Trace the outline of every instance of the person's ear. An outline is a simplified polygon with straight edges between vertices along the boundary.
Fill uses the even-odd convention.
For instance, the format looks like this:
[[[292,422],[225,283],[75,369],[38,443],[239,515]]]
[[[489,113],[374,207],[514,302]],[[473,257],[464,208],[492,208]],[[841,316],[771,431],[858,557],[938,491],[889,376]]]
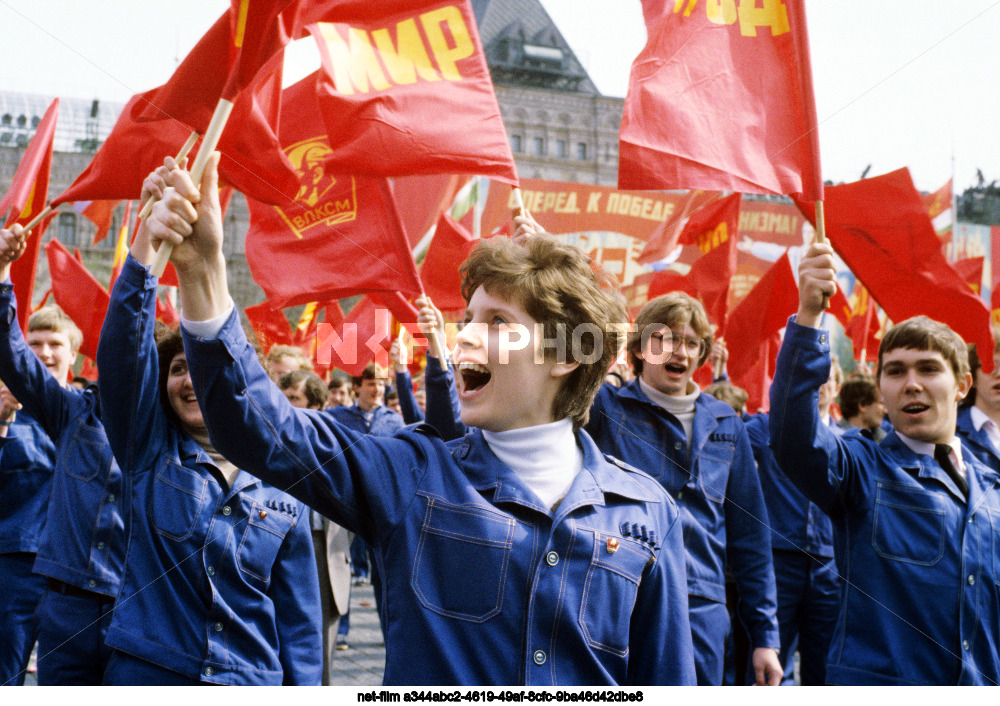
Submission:
[[[567,361],[563,362],[556,362],[553,366],[549,374],[554,377],[561,377],[567,375],[579,367],[580,363],[576,361]]]
[[[973,383],[973,379],[971,373],[966,373],[958,381],[958,392],[956,401],[959,402],[965,398],[971,389]]]

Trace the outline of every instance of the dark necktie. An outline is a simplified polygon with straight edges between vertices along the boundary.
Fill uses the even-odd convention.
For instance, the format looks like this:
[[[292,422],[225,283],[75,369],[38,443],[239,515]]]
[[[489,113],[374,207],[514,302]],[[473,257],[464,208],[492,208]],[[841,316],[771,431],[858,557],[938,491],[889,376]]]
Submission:
[[[952,448],[948,445],[944,444],[936,444],[934,455],[935,459],[943,470],[949,475],[963,495],[968,498],[968,483],[965,477],[961,475],[953,463],[951,459]]]

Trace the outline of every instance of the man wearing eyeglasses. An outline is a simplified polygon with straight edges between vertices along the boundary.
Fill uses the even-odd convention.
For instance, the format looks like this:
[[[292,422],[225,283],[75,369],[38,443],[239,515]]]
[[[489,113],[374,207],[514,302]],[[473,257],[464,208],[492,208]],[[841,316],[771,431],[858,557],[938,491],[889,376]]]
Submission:
[[[652,300],[643,307],[628,338],[628,353],[636,379],[620,389],[605,383],[592,406],[587,429],[603,452],[619,458],[657,478],[682,508],[690,616],[698,684],[721,685],[725,647],[732,626],[726,606],[725,577],[727,563],[735,578],[741,598],[740,613],[753,645],[752,663],[757,685],[778,685],[783,677],[777,650],[779,646],[776,593],[767,516],[745,426],[729,405],[701,392],[692,379],[693,372],[709,358],[713,334],[702,304],[684,293],[671,293]]]

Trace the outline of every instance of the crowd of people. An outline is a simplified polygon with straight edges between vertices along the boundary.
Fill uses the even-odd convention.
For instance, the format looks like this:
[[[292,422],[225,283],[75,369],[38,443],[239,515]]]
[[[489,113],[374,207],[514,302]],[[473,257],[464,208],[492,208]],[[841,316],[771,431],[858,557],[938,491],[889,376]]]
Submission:
[[[419,326],[432,343],[417,391],[399,341],[391,348],[392,375],[373,362],[353,381],[337,374],[326,384],[299,348],[275,346],[265,357],[246,336],[227,287],[215,157],[198,188],[172,159],[146,179],[143,193],[159,200],[140,228],[113,291],[98,350],[99,386],[66,384],[82,338],[75,324],[51,306],[33,313],[23,336],[8,274],[27,237],[19,225],[0,233],[0,590],[0,683],[20,684],[37,639],[39,684],[327,684],[338,650],[348,649],[351,581],[371,581],[386,648],[386,685],[998,684],[1000,677],[1000,333],[989,375],[977,350],[944,325],[921,317],[899,323],[884,334],[875,371],[844,379],[823,326],[823,306],[836,287],[832,249],[812,243],[799,266],[799,309],[786,328],[767,413],[745,414],[746,395],[725,379],[725,353],[699,300],[679,292],[648,301],[631,323],[615,281],[524,213],[514,218],[514,237],[482,240],[460,269],[467,314],[452,351],[445,347],[444,317],[425,296],[417,300]],[[157,327],[152,262],[164,243],[172,245],[183,320],[176,331]],[[703,390],[694,374],[711,359],[716,379]]]

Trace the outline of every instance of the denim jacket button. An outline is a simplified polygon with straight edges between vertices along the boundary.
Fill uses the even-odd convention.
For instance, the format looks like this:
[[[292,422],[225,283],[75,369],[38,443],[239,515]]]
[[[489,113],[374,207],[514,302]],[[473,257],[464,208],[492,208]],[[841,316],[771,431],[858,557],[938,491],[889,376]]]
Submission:
[[[546,655],[544,651],[539,650],[534,652],[533,659],[536,665],[540,666],[544,664],[546,660]]]
[[[215,572],[215,570],[213,566],[208,566],[206,570],[208,576],[214,576]]]
[[[210,667],[205,667],[204,672],[205,676],[211,676],[214,674],[214,670]]]
[[[230,515],[232,511],[230,507],[225,505],[222,509],[222,511],[223,515],[228,516]]]
[[[967,652],[970,648],[970,644],[968,640],[966,639],[967,640],[963,640],[962,645],[963,649]]]
[[[559,561],[559,556],[556,551],[551,551],[546,554],[546,561],[548,565],[553,567],[557,565]]]
[[[970,586],[975,584],[976,580],[974,575],[970,574],[967,579],[967,581]]]
[[[214,625],[214,629],[217,633],[222,631],[224,626],[221,622],[216,622]]]

